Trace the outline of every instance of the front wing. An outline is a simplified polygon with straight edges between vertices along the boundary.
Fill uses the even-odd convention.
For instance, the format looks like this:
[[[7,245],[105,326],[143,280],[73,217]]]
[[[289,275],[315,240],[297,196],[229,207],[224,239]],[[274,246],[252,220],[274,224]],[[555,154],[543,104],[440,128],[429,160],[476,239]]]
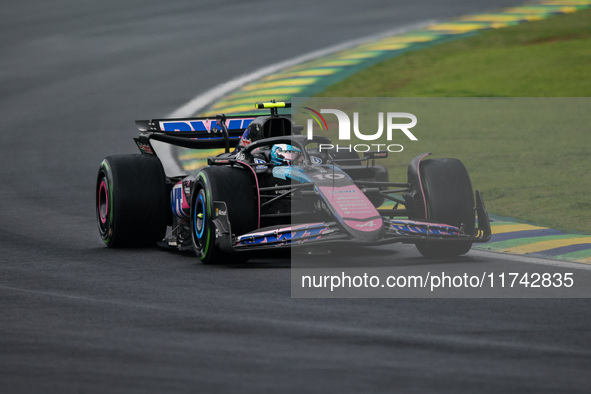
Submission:
[[[309,246],[320,244],[344,242],[362,245],[380,245],[392,243],[414,243],[427,240],[444,242],[455,241],[488,242],[491,236],[491,230],[489,220],[480,193],[476,191],[476,213],[478,220],[478,226],[475,234],[465,234],[463,228],[442,223],[383,217],[383,235],[381,239],[373,242],[360,241],[354,238],[348,233],[336,222],[320,222],[269,227],[233,237],[227,216],[217,216],[214,220],[216,230],[218,246],[223,250],[229,252],[238,252],[291,247]],[[217,212],[228,212],[225,202],[213,202]]]

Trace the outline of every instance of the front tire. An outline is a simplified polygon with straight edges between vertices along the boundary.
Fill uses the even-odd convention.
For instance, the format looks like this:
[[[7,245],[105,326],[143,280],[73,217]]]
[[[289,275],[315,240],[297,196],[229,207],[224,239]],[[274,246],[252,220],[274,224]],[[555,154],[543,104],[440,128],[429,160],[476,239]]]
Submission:
[[[99,233],[104,243],[109,247],[132,247],[151,246],[164,238],[169,216],[168,199],[165,174],[161,163],[157,156],[139,154],[135,155],[116,155],[105,158],[101,164],[98,173],[96,187],[96,213]]]
[[[242,235],[256,228],[258,224],[258,218],[257,203],[253,181],[245,169],[234,167],[209,167],[204,169],[198,174],[192,194],[191,213],[191,229],[193,244],[196,254],[204,264],[243,263],[247,258],[244,252],[238,253],[226,253],[220,250],[216,244],[216,228],[214,223],[215,215],[214,201],[226,202],[228,218],[231,226],[232,233],[236,235]]]
[[[427,211],[422,216],[430,221],[448,224],[462,228],[465,234],[473,235],[475,231],[475,224],[474,197],[472,187],[467,170],[459,160],[450,158],[424,160],[420,164],[420,175],[425,199],[423,207],[419,207],[419,211]],[[443,241],[421,241],[416,244],[417,249],[423,256],[439,258],[453,257],[465,254],[471,249],[472,241],[441,240]]]

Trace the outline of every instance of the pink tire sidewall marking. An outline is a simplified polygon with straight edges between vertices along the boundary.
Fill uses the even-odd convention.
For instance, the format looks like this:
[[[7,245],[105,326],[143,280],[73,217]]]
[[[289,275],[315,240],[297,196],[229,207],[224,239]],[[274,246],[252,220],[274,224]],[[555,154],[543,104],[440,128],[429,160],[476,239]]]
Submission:
[[[104,178],[101,182],[99,189],[99,214],[101,222],[104,224],[106,223],[108,214],[109,212],[109,201],[108,190],[105,179]],[[104,205],[105,207],[104,212],[104,216],[103,213],[103,194],[104,196]]]

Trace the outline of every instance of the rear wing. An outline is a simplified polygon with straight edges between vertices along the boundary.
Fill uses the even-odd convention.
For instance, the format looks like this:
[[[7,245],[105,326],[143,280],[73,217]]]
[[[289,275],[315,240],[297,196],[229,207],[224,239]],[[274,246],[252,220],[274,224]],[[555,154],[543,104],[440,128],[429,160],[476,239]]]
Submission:
[[[136,125],[141,132],[140,136],[134,139],[138,147],[142,153],[155,154],[150,142],[151,139],[190,149],[225,149],[228,153],[231,146],[235,146],[246,129],[259,115],[242,116],[238,115],[228,116],[222,114],[211,117],[203,117],[168,119],[136,120]],[[287,102],[273,102],[255,104],[255,109],[270,109],[270,118],[278,117],[278,108],[291,108],[291,103]]]
[[[228,148],[238,142],[244,131],[257,116],[232,116],[218,115],[214,117],[181,118],[173,119],[136,120],[136,125],[141,132],[140,137],[134,139],[140,150],[144,153],[154,154],[149,141],[151,139],[187,148],[198,149],[215,149]]]

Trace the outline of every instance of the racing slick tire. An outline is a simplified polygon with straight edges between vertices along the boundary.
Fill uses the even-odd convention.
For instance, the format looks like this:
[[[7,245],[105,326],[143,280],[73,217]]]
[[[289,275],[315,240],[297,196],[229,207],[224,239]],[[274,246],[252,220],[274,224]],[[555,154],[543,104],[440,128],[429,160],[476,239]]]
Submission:
[[[430,221],[448,224],[462,228],[465,234],[475,234],[475,224],[474,197],[472,187],[467,170],[459,160],[450,158],[424,160],[420,164],[420,173],[424,194],[426,210],[426,219]],[[472,245],[472,241],[465,241],[444,240],[440,241],[421,241],[416,243],[416,247],[421,254],[426,257],[444,258],[462,255],[468,252]]]
[[[96,212],[99,231],[101,238],[108,247],[133,247],[152,246],[164,238],[169,217],[169,206],[165,172],[158,157],[146,154],[111,155],[102,161],[98,172],[96,188]]]
[[[232,234],[241,235],[257,228],[258,220],[257,202],[252,176],[243,168],[223,166],[225,167],[208,167],[202,170],[197,176],[192,194],[191,209],[191,230],[193,245],[197,256],[205,264],[241,263],[247,260],[248,256],[244,252],[232,253],[223,252],[216,245],[216,230],[214,222],[215,214],[213,203],[218,200],[226,203],[228,219],[230,223]]]

